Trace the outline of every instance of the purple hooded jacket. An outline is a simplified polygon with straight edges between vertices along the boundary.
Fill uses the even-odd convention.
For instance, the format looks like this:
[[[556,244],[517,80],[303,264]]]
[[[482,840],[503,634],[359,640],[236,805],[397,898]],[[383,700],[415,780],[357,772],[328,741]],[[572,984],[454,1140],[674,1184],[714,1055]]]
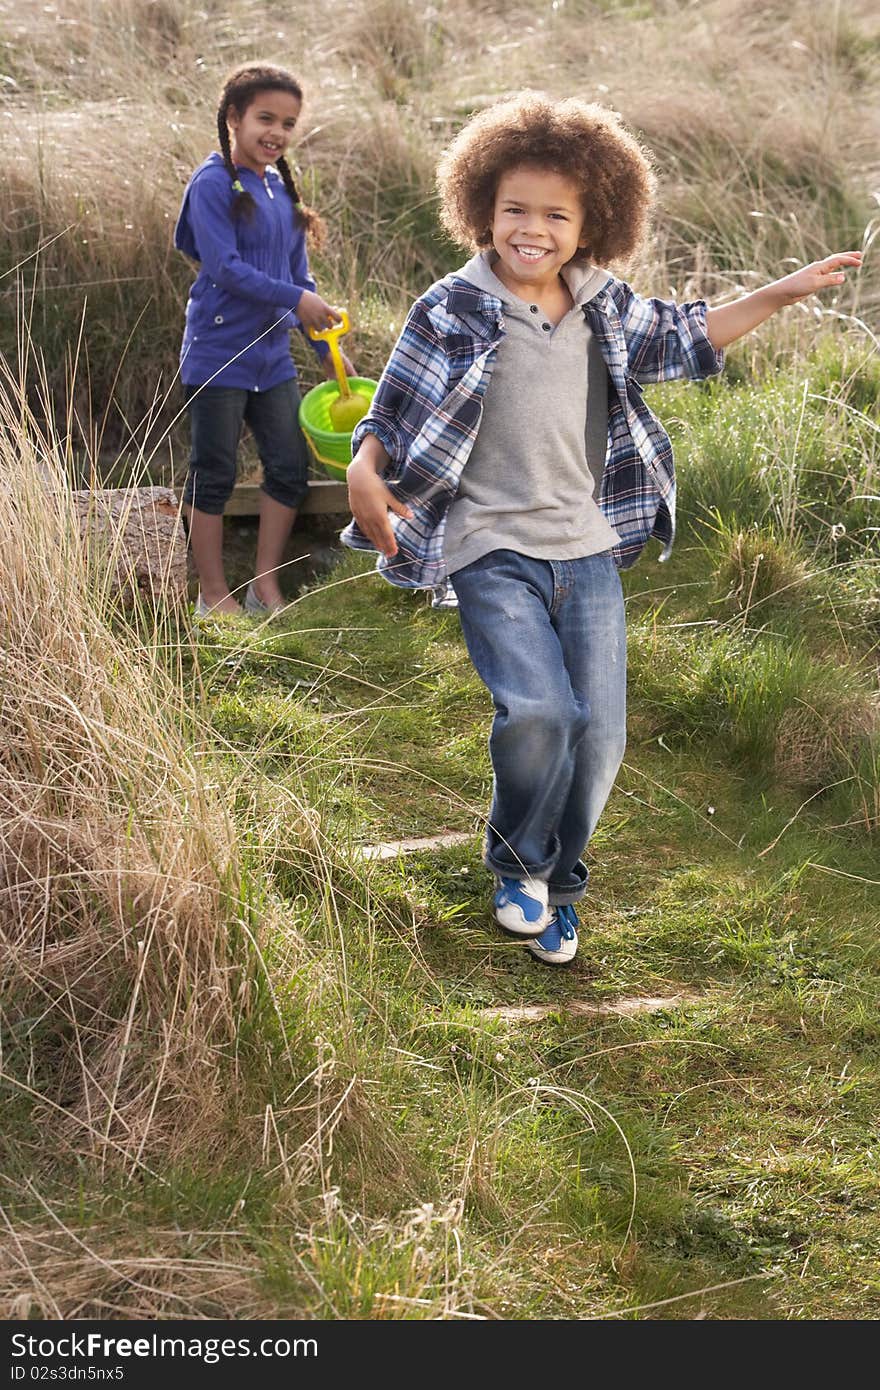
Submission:
[[[221,156],[214,152],[198,167],[187,184],[174,234],[174,246],[201,266],[189,293],[181,355],[181,380],[185,386],[213,385],[264,392],[297,375],[289,344],[290,329],[302,327],[294,314],[304,290],[316,289],[308,266],[304,231],[295,225],[291,201],[279,174],[269,166],[264,180],[255,172],[239,166],[237,175],[256,203],[254,216],[233,217],[235,194]],[[320,358],[327,353],[326,345],[309,342]]]

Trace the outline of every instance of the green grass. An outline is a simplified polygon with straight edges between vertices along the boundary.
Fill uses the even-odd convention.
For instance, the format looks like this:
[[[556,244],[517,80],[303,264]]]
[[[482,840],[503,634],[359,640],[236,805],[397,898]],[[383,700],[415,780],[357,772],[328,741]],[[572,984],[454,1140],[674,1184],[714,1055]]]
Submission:
[[[54,1012],[31,994],[4,1042],[3,1210],[17,1237],[0,1289],[14,1316],[866,1318],[879,1313],[877,1148],[880,759],[877,714],[879,368],[873,342],[853,316],[873,322],[876,277],[870,267],[836,304],[788,312],[734,348],[721,381],[648,393],[674,438],[680,482],[680,539],[668,565],[649,554],[625,579],[630,635],[630,739],[625,765],[589,852],[591,889],[575,968],[551,973],[493,929],[479,843],[492,780],[486,743],[492,704],[468,662],[456,617],[379,581],[365,558],[347,556],[271,625],[204,625],[193,653],[168,650],[168,672],[185,686],[186,734],[236,822],[237,931],[258,936],[261,953],[234,1043],[186,1080],[197,1132],[163,1152],[158,1129],[147,1167],[99,1166],[48,1103],[79,1070],[65,999]],[[486,94],[539,81],[566,92],[584,71],[620,81],[619,44],[646,45],[701,73],[695,102],[608,86],[611,99],[657,149],[664,187],[653,265],[635,274],[639,289],[717,295],[859,235],[869,216],[856,136],[869,148],[876,43],[858,14],[817,30],[808,5],[784,17],[718,13],[719,51],[737,54],[737,80],[705,63],[705,33],[666,5],[604,3],[528,10],[528,39],[510,44],[511,11],[485,6],[478,19],[491,60],[461,62],[453,20],[423,6],[351,0],[325,66],[330,20],[311,15],[301,37],[304,68],[322,72],[302,152],[303,185],[334,233],[317,267],[320,283],[354,309],[359,367],[376,376],[413,293],[460,258],[436,233],[431,177],[435,152]],[[60,231],[58,243],[4,280],[10,309],[23,285],[69,457],[112,446],[143,460],[176,407],[163,405],[145,447],[144,412],[171,381],[188,272],[167,241],[183,178],[205,151],[214,78],[241,56],[241,33],[272,57],[282,19],[244,2],[220,20],[166,1],[130,7],[130,24],[113,27],[90,11],[59,40],[49,11],[9,56],[15,131],[2,272]],[[143,127],[105,113],[112,152],[78,179],[75,140],[65,163],[45,159],[56,124],[78,120],[91,92],[129,96],[133,64],[142,83]],[[462,831],[463,843],[379,862],[359,858],[363,844]],[[792,105],[753,130],[753,112],[783,75]],[[73,413],[66,415],[66,383],[88,299]],[[175,435],[152,466],[179,476],[184,455]],[[665,999],[653,1011],[614,1012],[620,1000]],[[308,351],[293,347],[310,385]]]
[[[797,532],[806,546],[845,560],[857,558],[874,536],[880,431],[876,376],[869,395],[857,366],[841,380],[830,375],[825,360],[814,363],[808,357],[795,372],[775,373],[735,391],[728,381],[707,383],[698,390],[654,388],[648,394],[669,422],[681,465],[683,496],[689,511],[709,519],[719,514],[740,527],[771,525],[779,536],[792,539]]]
[[[592,886],[579,961],[571,972],[546,972],[492,930],[478,840],[491,778],[485,744],[491,704],[466,660],[456,615],[433,612],[422,598],[382,585],[363,557],[349,557],[270,629],[206,629],[198,664],[217,735],[251,760],[239,810],[277,914],[300,943],[297,967],[286,976],[284,939],[269,944],[282,1018],[302,1075],[324,1069],[328,1110],[341,1103],[331,1146],[278,1163],[301,1174],[286,1218],[281,1174],[260,1177],[240,1223],[261,1293],[277,1310],[321,1317],[437,1316],[465,1312],[513,1317],[647,1316],[741,1318],[873,1316],[880,1292],[871,1263],[879,1172],[869,1144],[879,1063],[876,832],[838,785],[872,746],[870,729],[840,724],[846,700],[864,713],[872,701],[864,644],[825,638],[823,589],[793,629],[757,631],[719,612],[718,555],[695,520],[669,567],[649,561],[626,578],[631,622],[631,740],[625,767],[591,849]],[[358,843],[451,829],[473,832],[466,844],[365,865],[352,856]],[[312,855],[284,844],[285,795],[321,821]],[[779,729],[796,728],[805,741],[837,715],[824,764],[787,746],[780,774]],[[222,1163],[205,1187],[197,1174],[186,1180],[215,1216],[230,1200]],[[637,995],[680,998],[657,1012],[618,1016],[598,1007]],[[490,1013],[537,1004],[547,1013],[529,1022]],[[326,895],[315,898],[316,855],[330,869]],[[793,565],[802,535],[776,558]],[[336,1194],[328,1210],[318,1199],[328,1183]],[[791,711],[809,711],[807,724],[792,725]]]
[[[228,788],[245,866],[238,892],[252,930],[262,928],[263,980],[224,1071],[226,1098],[207,1149],[143,1175],[136,1192],[117,1175],[98,1192],[87,1165],[71,1187],[69,1160],[46,1153],[39,1105],[17,1092],[15,1141],[4,1146],[5,1208],[23,1240],[44,1227],[82,1233],[103,1259],[124,1247],[141,1275],[136,1289],[61,1240],[82,1314],[223,1315],[230,1307],[221,1271],[236,1268],[236,1313],[338,1317],[864,1317],[876,1313],[877,1164],[870,1138],[880,1055],[877,926],[878,761],[871,547],[846,564],[813,538],[811,506],[796,507],[794,534],[719,508],[707,526],[685,466],[680,543],[666,566],[651,555],[625,577],[630,633],[630,740],[625,765],[590,850],[591,883],[578,962],[570,972],[549,972],[493,930],[479,840],[491,783],[486,741],[492,705],[466,658],[457,618],[377,579],[366,556],[347,556],[271,625],[206,624],[182,675],[211,728],[216,775]],[[770,439],[766,384],[697,390],[687,402],[704,440],[735,418]],[[359,845],[451,830],[467,834],[464,843],[378,862],[358,858]],[[5,1063],[25,1075],[28,1028],[56,1030],[56,1049],[67,1046],[63,1020],[24,1022]],[[619,999],[666,999],[651,1012],[613,1012]],[[158,1248],[166,1273],[147,1262]]]

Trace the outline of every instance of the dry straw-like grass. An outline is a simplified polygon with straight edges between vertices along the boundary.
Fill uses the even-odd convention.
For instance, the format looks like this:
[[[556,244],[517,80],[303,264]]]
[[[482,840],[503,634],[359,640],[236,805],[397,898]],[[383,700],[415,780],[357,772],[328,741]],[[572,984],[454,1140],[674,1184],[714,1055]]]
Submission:
[[[113,1228],[76,1231],[44,1202],[45,1214],[42,1222],[17,1222],[14,1229],[7,1220],[0,1250],[0,1309],[6,1318],[64,1318],[145,1319],[232,1317],[243,1319],[270,1315],[271,1310],[259,1288],[259,1266],[243,1257],[232,1232],[216,1231],[187,1232],[157,1229],[136,1233]]]
[[[400,1181],[405,1165],[364,1091],[347,1013],[345,976],[297,935],[296,914],[309,908],[339,946],[347,873],[303,796],[267,779],[255,754],[229,749],[199,722],[200,678],[185,671],[190,635],[172,601],[129,610],[130,586],[120,585],[124,528],[110,536],[81,528],[70,483],[73,419],[43,429],[22,384],[7,372],[0,383],[0,1088],[10,1115],[28,1116],[7,1149],[0,1220],[0,1308],[6,1316],[278,1316],[279,1307],[262,1288],[262,1257],[226,1207],[211,1232],[127,1231],[96,1207],[86,1219],[57,1203],[57,1175],[75,1164],[88,1191],[107,1174],[119,1192],[143,1176],[164,1189],[170,1172],[241,1152],[246,1176],[258,1172],[285,1193],[290,1227],[307,1247],[315,1216],[302,1214],[301,1201],[332,1190],[327,1163],[338,1131],[369,1151],[371,1174],[390,1166]],[[316,893],[313,907],[300,900],[282,915],[269,880],[283,870]],[[243,845],[233,819],[245,797],[253,808]],[[312,1274],[306,1280],[320,1304],[326,1295]],[[330,1014],[334,1044],[320,1040]],[[305,1306],[294,1288],[284,1308]],[[222,667],[234,679],[235,654]],[[241,640],[261,641],[259,628]]]
[[[66,348],[87,303],[88,345],[93,410],[114,396],[112,440],[117,444],[147,409],[160,377],[166,390],[174,375],[189,270],[171,247],[171,232],[184,181],[214,144],[214,103],[223,73],[234,63],[259,54],[297,70],[307,87],[296,152],[305,196],[326,216],[331,239],[315,265],[323,291],[353,309],[361,339],[353,346],[366,373],[377,376],[407,303],[437,274],[453,266],[458,253],[438,237],[433,169],[439,152],[467,115],[494,98],[528,86],[595,99],[614,106],[655,152],[661,192],[656,238],[632,276],[640,289],[720,297],[784,272],[786,258],[808,259],[870,235],[878,135],[876,6],[861,0],[820,13],[810,0],[782,8],[741,0],[655,6],[651,13],[572,0],[557,4],[469,7],[461,0],[341,0],[332,11],[242,0],[222,12],[194,9],[175,0],[124,0],[110,7],[63,0],[52,6],[0,0],[0,16],[11,38],[0,102],[6,176],[0,204],[5,233],[0,273],[21,265],[58,402],[63,398]],[[840,306],[872,319],[878,307],[877,277],[869,263]],[[132,336],[124,367],[111,391],[121,345]]]
[[[841,699],[832,710],[818,710],[805,703],[787,709],[779,722],[774,752],[774,776],[780,784],[802,786],[814,783],[829,786],[852,759],[851,750],[865,744],[880,732],[880,707],[855,696],[848,701]],[[878,825],[876,810],[871,814],[870,793],[877,789],[863,779],[859,784],[863,801],[861,821],[869,831]]]
[[[159,628],[146,640],[112,624],[113,590],[101,577],[117,573],[111,557],[82,545],[67,481],[63,445],[42,434],[12,382],[0,392],[0,885],[2,1076],[4,1088],[39,1096],[45,1124],[62,1142],[103,1161],[116,1157],[132,1167],[145,1161],[161,1138],[167,1153],[197,1137],[206,1115],[219,1107],[223,1076],[234,1063],[236,1029],[252,1006],[253,958],[235,835],[220,789],[191,751],[181,689],[165,669]]]

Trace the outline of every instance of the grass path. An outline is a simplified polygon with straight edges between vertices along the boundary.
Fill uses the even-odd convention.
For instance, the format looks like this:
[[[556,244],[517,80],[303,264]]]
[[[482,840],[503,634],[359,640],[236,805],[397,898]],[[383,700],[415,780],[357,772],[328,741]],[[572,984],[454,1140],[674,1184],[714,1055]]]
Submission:
[[[463,1253],[458,1306],[498,1316],[648,1316],[776,1317],[873,1316],[880,1308],[876,1265],[878,1157],[876,1146],[878,907],[871,840],[841,827],[833,793],[809,800],[745,758],[724,754],[724,741],[681,732],[673,699],[664,719],[642,691],[643,658],[637,654],[631,690],[631,741],[626,764],[591,848],[592,881],[579,960],[570,972],[547,972],[491,927],[488,877],[479,862],[480,818],[487,801],[489,700],[467,662],[455,614],[440,614],[367,574],[362,560],[347,559],[327,583],[305,594],[283,623],[250,635],[230,666],[221,635],[204,661],[217,725],[225,738],[248,745],[256,766],[319,808],[325,850],[349,863],[357,846],[402,844],[401,853],[360,854],[356,881],[339,868],[333,912],[297,921],[317,953],[345,954],[346,1007],[357,1037],[352,1064],[379,1101],[391,1148],[407,1153],[407,1178],[396,1193],[363,1171],[390,1162],[339,1133],[342,1202],[354,1181],[379,1221],[415,1201],[454,1215]],[[679,588],[650,563],[630,583],[629,606],[638,645],[654,625],[657,662],[667,661],[678,624],[706,622],[707,562],[685,546]],[[290,863],[278,866],[277,887],[292,907],[302,887]],[[442,1306],[433,1271],[407,1316]],[[368,1308],[377,1316],[389,1271],[379,1260]],[[343,1266],[333,1276],[344,1308],[353,1296]]]
[[[28,545],[46,564],[14,569],[11,593],[46,577],[50,600],[21,602],[34,670],[61,684],[42,700],[14,674],[7,695],[26,824],[36,787],[47,798],[33,852],[6,871],[24,877],[27,912],[12,913],[29,945],[11,956],[4,998],[2,1208],[10,1238],[0,1243],[0,1306],[22,1315],[374,1318],[871,1317],[878,1311],[877,1148],[880,761],[876,674],[880,638],[873,483],[875,420],[860,360],[825,353],[808,368],[821,403],[806,447],[785,434],[793,382],[780,376],[668,397],[685,494],[702,521],[684,525],[670,566],[648,559],[627,575],[630,748],[589,853],[591,880],[575,967],[552,973],[494,928],[479,847],[490,787],[487,741],[491,709],[462,644],[458,616],[380,582],[365,557],[345,557],[275,621],[200,624],[193,639],[145,612],[109,621],[37,506]],[[72,877],[62,814],[91,823]],[[825,411],[835,369],[866,408]],[[17,709],[43,710],[41,742],[22,736]],[[74,778],[66,804],[56,759]]]

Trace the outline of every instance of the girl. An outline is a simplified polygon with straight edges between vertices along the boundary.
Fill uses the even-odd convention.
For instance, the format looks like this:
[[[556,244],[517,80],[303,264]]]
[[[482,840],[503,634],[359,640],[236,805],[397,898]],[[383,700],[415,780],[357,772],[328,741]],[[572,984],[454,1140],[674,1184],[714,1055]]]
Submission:
[[[248,588],[244,606],[249,613],[271,613],[284,603],[277,578],[285,545],[307,486],[308,450],[298,425],[299,393],[288,341],[291,327],[323,329],[340,317],[316,292],[306,256],[306,231],[319,240],[323,230],[319,217],[301,203],[285,155],[300,113],[303,92],[295,77],[280,68],[249,64],[232,71],[222,89],[216,118],[221,153],[212,153],[189,179],[175,231],[175,246],[201,265],[188,299],[180,370],[191,424],[191,458],[184,498],[191,546],[200,582],[196,614],[241,612],[227,584],[222,557],[223,511],[234,486],[237,448],[243,420],[253,432],[264,471],[255,576]],[[333,374],[326,344],[312,344],[328,378]]]

